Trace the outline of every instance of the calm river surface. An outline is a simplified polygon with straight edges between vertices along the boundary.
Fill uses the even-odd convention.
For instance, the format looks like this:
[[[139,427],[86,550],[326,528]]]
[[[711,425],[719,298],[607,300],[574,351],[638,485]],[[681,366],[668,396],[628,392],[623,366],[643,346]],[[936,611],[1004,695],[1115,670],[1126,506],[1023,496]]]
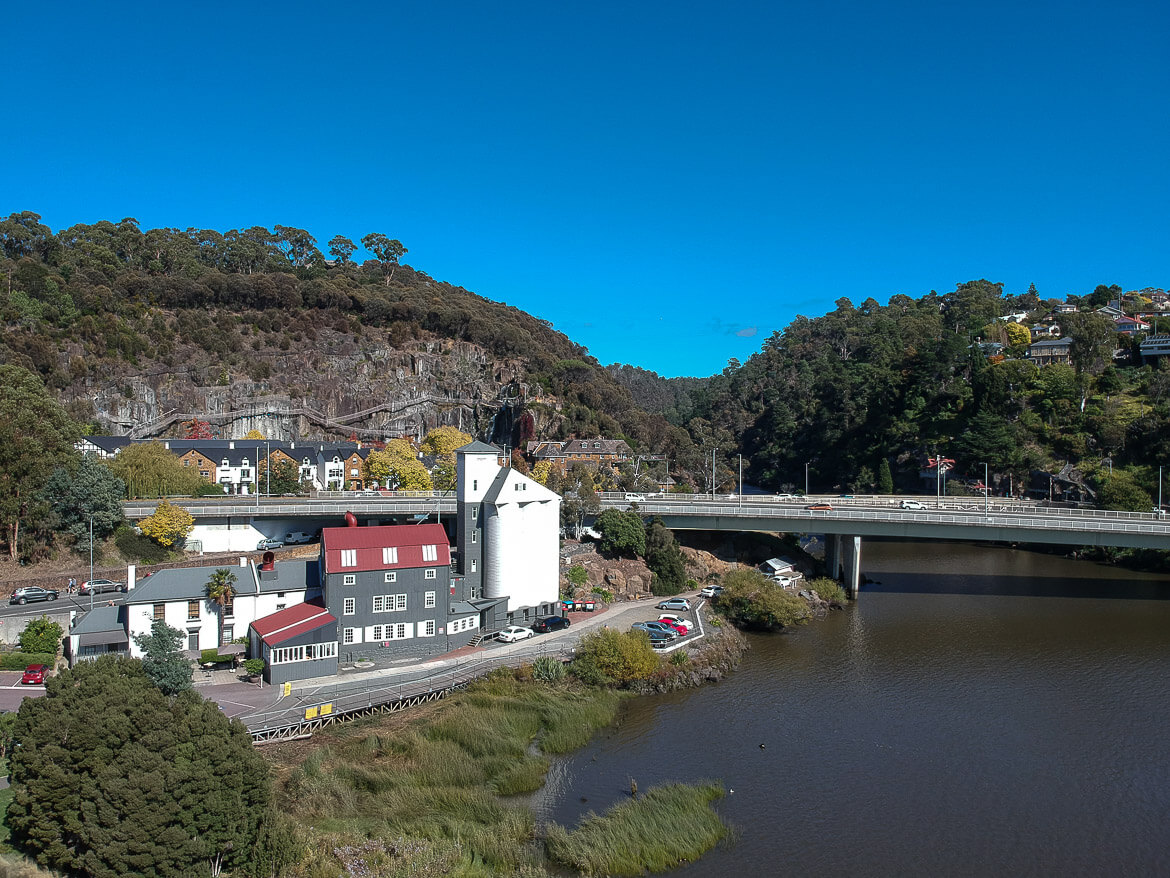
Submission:
[[[739,839],[673,874],[691,876],[762,875],[841,876],[1170,876],[1170,575],[1138,574],[1046,555],[974,545],[866,542],[862,569],[872,580],[855,604],[789,636],[754,636],[739,672],[702,690],[634,700],[618,725],[557,766],[534,803],[538,818],[572,824],[588,809],[602,810],[628,793],[630,777],[643,789],[670,780],[718,779],[734,791],[717,808],[738,829]]]

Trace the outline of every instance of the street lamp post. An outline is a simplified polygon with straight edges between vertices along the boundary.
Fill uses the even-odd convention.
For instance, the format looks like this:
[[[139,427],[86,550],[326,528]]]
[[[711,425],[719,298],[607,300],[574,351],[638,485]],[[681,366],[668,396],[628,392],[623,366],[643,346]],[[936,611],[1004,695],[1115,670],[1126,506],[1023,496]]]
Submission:
[[[739,495],[740,503],[742,506],[743,488],[743,462],[742,453],[739,456]]]
[[[805,473],[805,496],[807,497],[809,494],[809,466],[811,461],[805,463],[804,467]]]
[[[1163,513],[1163,499],[1162,484],[1163,466],[1159,465],[1159,479],[1158,502],[1158,514],[1160,517]]]
[[[715,465],[716,449],[712,448],[712,459],[711,470],[712,474],[711,491],[712,500],[714,500],[716,495]]]
[[[89,517],[89,574],[90,608],[91,612],[93,608],[93,596],[94,592],[93,579],[93,514],[91,513]]]
[[[266,440],[266,477],[267,483],[266,494],[271,495],[271,468],[270,445],[270,440]]]
[[[984,485],[985,501],[985,515],[989,514],[989,493],[990,491],[988,473],[988,464],[984,462],[983,466],[985,471]]]

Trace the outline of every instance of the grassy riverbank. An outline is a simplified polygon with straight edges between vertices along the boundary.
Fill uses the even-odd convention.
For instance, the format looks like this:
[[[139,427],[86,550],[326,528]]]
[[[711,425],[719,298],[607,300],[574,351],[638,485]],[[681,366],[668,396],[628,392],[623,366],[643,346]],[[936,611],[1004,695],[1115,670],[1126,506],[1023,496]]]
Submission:
[[[284,874],[304,878],[375,874],[381,876],[544,876],[549,860],[530,811],[507,798],[536,790],[544,783],[551,756],[576,750],[614,719],[627,692],[584,686],[571,678],[553,682],[534,679],[530,669],[501,669],[459,694],[410,716],[396,715],[339,726],[312,743],[268,750],[278,772],[278,807],[302,827],[304,845],[298,864]],[[723,793],[717,784],[694,787],[679,785],[647,791],[641,799],[624,802],[602,817],[592,816],[576,831],[552,826],[548,843],[556,846],[555,860],[622,875],[669,868],[698,856],[721,839],[726,829],[709,805]],[[585,859],[584,849],[612,842],[609,859]]]

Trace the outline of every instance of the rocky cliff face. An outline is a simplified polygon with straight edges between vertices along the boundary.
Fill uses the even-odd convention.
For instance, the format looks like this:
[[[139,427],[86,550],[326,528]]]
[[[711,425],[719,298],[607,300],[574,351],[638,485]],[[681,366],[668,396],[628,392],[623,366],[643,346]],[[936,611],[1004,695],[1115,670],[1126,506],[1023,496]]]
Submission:
[[[195,345],[178,343],[159,359],[141,360],[138,368],[122,362],[114,366],[115,374],[87,375],[62,391],[62,399],[77,412],[93,406],[88,415],[114,435],[151,436],[178,435],[181,422],[195,417],[209,422],[219,438],[240,438],[253,429],[272,439],[343,438],[352,434],[369,439],[422,435],[437,426],[452,425],[481,438],[510,439],[495,429],[498,416],[522,406],[530,397],[523,360],[494,358],[475,344],[447,339],[391,343],[390,332],[366,329],[359,335],[323,326],[287,350],[261,344],[216,356]],[[540,429],[548,429],[559,407],[545,397],[535,414]]]

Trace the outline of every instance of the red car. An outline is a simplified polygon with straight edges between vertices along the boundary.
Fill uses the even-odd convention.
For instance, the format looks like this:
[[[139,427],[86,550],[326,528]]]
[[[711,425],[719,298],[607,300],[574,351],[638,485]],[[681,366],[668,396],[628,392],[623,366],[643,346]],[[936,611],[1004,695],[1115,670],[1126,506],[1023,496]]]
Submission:
[[[35,664],[27,667],[22,677],[21,684],[43,684],[45,676],[49,668],[42,664]]]
[[[660,624],[665,625],[675,631],[681,636],[686,636],[689,632],[689,628],[675,620],[666,618],[662,618],[657,620]]]

